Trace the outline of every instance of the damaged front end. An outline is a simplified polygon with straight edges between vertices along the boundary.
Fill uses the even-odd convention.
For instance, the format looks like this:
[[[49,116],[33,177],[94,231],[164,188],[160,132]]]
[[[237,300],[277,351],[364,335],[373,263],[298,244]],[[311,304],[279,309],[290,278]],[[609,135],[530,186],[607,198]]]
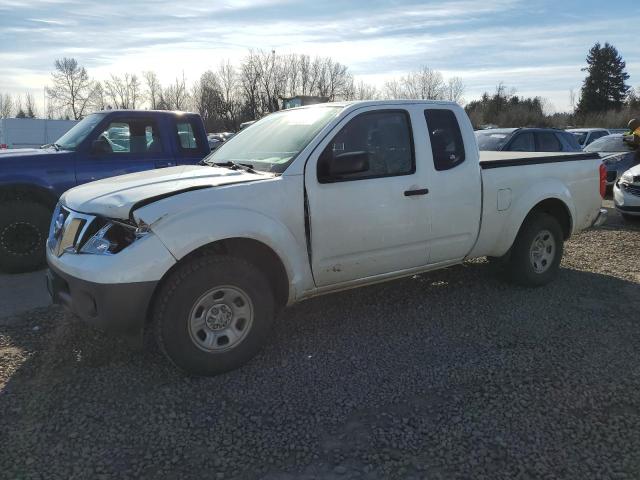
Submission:
[[[53,216],[48,243],[48,248],[58,257],[66,253],[77,254],[113,255],[121,251],[150,233],[150,227],[142,221],[110,219],[101,216],[81,213],[71,210],[62,205],[58,204]]]

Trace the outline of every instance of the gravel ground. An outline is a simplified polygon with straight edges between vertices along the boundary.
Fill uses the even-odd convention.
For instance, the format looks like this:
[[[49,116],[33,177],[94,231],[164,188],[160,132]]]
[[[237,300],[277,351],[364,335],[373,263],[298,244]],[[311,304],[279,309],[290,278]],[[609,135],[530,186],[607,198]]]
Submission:
[[[486,262],[479,261],[417,277],[307,301],[283,313],[264,351],[246,367],[216,378],[186,378],[175,371],[154,351],[133,352],[117,341],[78,324],[54,308],[36,310],[13,321],[0,321],[0,478],[269,478],[472,478],[476,479],[575,478],[640,478],[640,274],[640,230],[613,224],[575,237],[568,244],[559,280],[535,291],[505,284]]]

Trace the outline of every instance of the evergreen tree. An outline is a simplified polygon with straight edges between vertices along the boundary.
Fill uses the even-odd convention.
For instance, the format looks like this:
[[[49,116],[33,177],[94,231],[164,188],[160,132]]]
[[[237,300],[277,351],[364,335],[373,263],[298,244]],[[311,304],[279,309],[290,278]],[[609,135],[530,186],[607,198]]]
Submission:
[[[603,112],[610,110],[618,110],[624,105],[629,87],[625,82],[629,77],[625,70],[626,64],[615,47],[606,42],[604,46],[597,42],[590,50],[586,59],[588,66],[582,70],[588,72],[581,90],[581,97],[577,107],[577,113],[584,114]]]
[[[19,108],[19,109],[16,115],[16,118],[27,118],[27,116],[22,108]]]

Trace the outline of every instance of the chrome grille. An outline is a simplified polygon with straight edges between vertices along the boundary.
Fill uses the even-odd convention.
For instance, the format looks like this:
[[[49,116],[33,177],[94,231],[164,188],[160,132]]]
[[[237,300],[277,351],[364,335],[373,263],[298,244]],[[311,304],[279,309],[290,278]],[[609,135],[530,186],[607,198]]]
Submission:
[[[640,196],[640,185],[632,185],[621,183],[620,184],[625,191],[635,196]]]
[[[91,215],[82,214],[71,210],[58,204],[54,212],[51,224],[49,237],[47,243],[49,250],[57,256],[61,256],[64,252],[70,252],[77,253],[79,247],[82,243],[87,230],[96,217]]]

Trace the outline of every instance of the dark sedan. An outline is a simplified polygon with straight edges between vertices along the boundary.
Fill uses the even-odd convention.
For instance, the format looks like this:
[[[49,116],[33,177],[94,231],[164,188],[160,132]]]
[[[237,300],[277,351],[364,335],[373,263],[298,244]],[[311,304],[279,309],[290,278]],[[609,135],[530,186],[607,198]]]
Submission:
[[[612,134],[598,139],[586,147],[583,151],[588,152],[598,153],[602,159],[607,169],[607,185],[610,186],[626,171],[640,162],[640,153],[629,144],[623,140],[623,135],[619,134]]]
[[[475,132],[478,144],[479,150],[483,151],[510,151],[533,152],[578,152],[582,150],[574,135],[562,130],[547,128],[500,128],[498,129],[479,130]]]

